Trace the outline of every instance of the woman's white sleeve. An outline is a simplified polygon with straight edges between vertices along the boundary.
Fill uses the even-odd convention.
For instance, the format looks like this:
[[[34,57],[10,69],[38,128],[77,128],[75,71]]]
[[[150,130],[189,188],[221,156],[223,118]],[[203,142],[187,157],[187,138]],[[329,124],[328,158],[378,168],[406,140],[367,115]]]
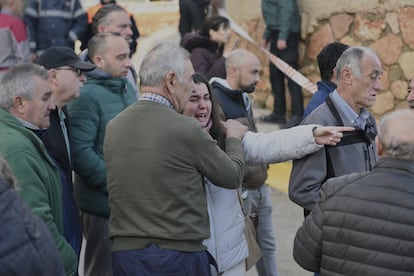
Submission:
[[[312,124],[307,125],[302,125],[287,129],[279,130],[266,133],[257,133],[249,131],[246,133],[243,139],[243,145],[246,164],[276,163],[283,162],[294,159],[299,159],[320,149],[323,146],[316,144],[313,134],[313,128],[319,125]]]

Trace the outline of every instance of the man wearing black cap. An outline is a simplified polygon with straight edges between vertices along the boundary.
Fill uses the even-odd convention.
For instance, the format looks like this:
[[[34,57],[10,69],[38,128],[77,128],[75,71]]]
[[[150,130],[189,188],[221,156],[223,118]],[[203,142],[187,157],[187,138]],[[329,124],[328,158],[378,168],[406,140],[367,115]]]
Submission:
[[[67,115],[66,104],[75,98],[79,97],[81,87],[86,79],[83,72],[95,69],[95,64],[87,62],[81,61],[79,57],[75,54],[73,50],[67,47],[51,47],[43,52],[37,62],[49,70],[49,75],[48,82],[52,91],[52,101],[56,104],[56,109],[50,112],[50,126],[41,137],[49,154],[54,160],[59,170],[60,177],[62,184],[62,193],[64,228],[64,236],[79,258],[82,240],[82,236],[80,223],[79,210],[73,197],[72,169],[70,145],[67,130]]]

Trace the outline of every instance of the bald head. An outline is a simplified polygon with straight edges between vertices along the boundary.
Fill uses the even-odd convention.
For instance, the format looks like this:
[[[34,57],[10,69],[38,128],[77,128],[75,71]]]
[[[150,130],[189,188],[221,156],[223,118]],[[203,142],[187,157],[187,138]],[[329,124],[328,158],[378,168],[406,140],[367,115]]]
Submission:
[[[254,91],[258,81],[260,80],[261,65],[260,61],[257,56],[246,50],[238,49],[231,52],[226,59],[226,79],[228,83],[233,90],[239,90],[245,92],[250,93]]]
[[[410,130],[414,129],[414,111],[410,109],[400,109],[384,116],[381,121],[378,134],[378,138],[382,148],[383,154],[386,156],[406,160],[414,160],[414,132]]]
[[[237,49],[230,52],[226,60],[226,68],[232,67],[236,67],[239,68],[247,65],[251,63],[259,63],[260,65],[260,62],[256,55],[255,55],[249,51],[241,49]]]

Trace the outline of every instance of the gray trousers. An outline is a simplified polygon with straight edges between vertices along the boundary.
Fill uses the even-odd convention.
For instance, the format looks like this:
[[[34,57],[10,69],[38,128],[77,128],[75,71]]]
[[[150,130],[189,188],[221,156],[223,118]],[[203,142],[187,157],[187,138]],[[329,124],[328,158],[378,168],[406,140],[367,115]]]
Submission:
[[[84,276],[112,276],[111,249],[111,242],[109,238],[109,221],[104,218],[82,212],[81,214],[82,224],[82,230],[86,240],[85,252],[84,267]]]

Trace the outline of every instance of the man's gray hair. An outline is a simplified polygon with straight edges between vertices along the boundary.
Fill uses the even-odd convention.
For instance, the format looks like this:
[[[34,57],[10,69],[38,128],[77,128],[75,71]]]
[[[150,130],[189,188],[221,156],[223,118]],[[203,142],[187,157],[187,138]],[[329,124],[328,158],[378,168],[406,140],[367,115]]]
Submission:
[[[187,50],[176,45],[167,43],[161,43],[154,47],[152,50],[148,52],[141,64],[139,75],[140,77],[140,82],[141,86],[159,86],[164,80],[166,76],[169,72],[174,72],[177,76],[177,77],[181,82],[184,78],[185,68],[186,62],[188,62],[190,58],[190,55]]]
[[[352,47],[351,47],[344,51],[338,60],[336,64],[336,75],[338,80],[341,76],[341,72],[344,68],[348,68],[358,77],[362,76],[361,75],[361,61],[364,56],[365,53],[370,52],[374,54],[375,54],[372,50],[366,47],[356,46]]]
[[[92,29],[94,34],[97,34],[99,25],[107,26],[111,24],[112,23],[109,16],[112,12],[123,12],[127,13],[127,11],[122,7],[116,4],[106,4],[101,7],[93,17],[92,20]]]
[[[34,77],[38,77],[44,80],[48,80],[49,71],[40,65],[29,63],[23,63],[10,68],[6,74],[2,78],[0,82],[0,108],[4,109],[9,110],[13,103],[13,99],[17,96],[21,96],[29,100],[31,100],[36,88]]]
[[[378,137],[382,145],[385,155],[389,157],[396,158],[404,160],[414,160],[414,132],[411,130],[414,129],[414,111],[410,109],[402,109],[390,113],[386,115],[382,118],[379,126]]]

